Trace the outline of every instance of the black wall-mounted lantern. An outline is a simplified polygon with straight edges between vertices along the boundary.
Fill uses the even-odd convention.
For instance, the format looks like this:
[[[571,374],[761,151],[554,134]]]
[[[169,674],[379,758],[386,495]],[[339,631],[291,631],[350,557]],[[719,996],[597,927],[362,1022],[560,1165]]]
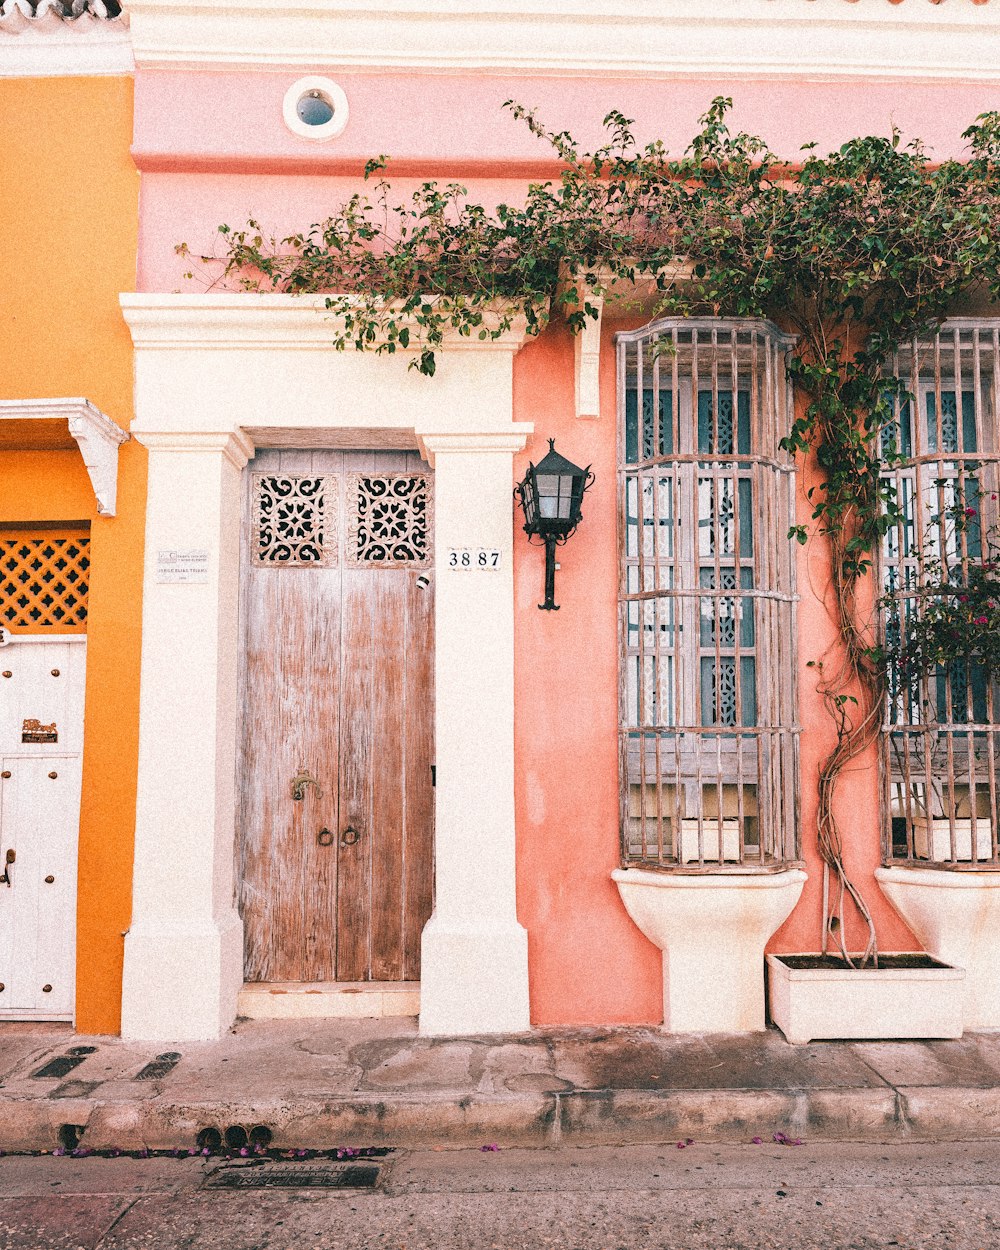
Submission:
[[[545,602],[537,606],[543,610],[558,610],[554,597],[555,546],[565,542],[581,521],[583,494],[593,484],[594,476],[589,466],[581,470],[554,450],[554,439],[549,439],[549,451],[537,466],[530,464],[523,480],[515,489],[525,517],[524,531],[531,537],[539,536],[544,542],[546,554],[545,581]]]

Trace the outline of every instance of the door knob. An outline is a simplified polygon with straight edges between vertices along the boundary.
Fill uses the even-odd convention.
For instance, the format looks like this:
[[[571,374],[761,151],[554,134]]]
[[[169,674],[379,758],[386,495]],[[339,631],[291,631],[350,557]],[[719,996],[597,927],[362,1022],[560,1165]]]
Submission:
[[[360,832],[349,825],[342,832],[340,836],[340,846],[350,846],[356,844],[360,838]]]
[[[321,846],[330,846],[334,841],[334,835],[329,829],[324,827],[317,833],[317,843]]]
[[[13,848],[9,848],[6,853],[4,871],[0,876],[0,883],[6,884],[8,887],[12,886],[12,881],[10,875],[10,867],[16,860],[16,853]]]

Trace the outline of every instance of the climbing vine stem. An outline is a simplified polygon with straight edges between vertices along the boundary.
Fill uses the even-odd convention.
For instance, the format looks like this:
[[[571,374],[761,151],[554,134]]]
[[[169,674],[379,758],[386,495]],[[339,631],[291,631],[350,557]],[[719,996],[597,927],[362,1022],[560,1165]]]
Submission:
[[[894,400],[905,393],[906,380],[892,376],[886,364],[899,342],[934,330],[962,297],[1000,300],[1000,114],[983,114],[967,129],[968,158],[934,163],[918,142],[903,143],[899,134],[856,138],[825,157],[808,145],[794,167],[779,161],[756,136],[729,129],[730,100],[714,99],[682,156],[672,157],[662,140],[639,145],[628,117],[613,111],[605,120],[605,142],[593,152],[583,151],[569,133],[548,131],[533,112],[511,101],[505,106],[553,151],[559,177],[528,185],[520,202],[487,208],[456,183],[423,182],[408,198],[394,199],[383,156],[367,163],[364,187],[322,222],[283,238],[272,237],[258,222],[219,228],[220,249],[204,261],[212,281],[244,289],[327,293],[327,307],[337,315],[336,348],[410,353],[412,367],[431,375],[447,334],[497,339],[523,318],[529,334],[539,334],[557,309],[577,332],[598,312],[592,299],[640,276],[655,287],[653,314],[767,317],[798,336],[788,364],[800,401],[782,446],[819,467],[821,481],[810,489],[812,525],[792,528],[796,540],[826,540],[833,556],[829,603],[841,644],[815,662],[821,695],[836,731],[835,745],[819,771],[819,851],[836,880],[823,934],[833,933],[847,956],[845,912],[852,905],[868,930],[862,961],[878,957],[874,925],[863,896],[847,873],[837,794],[843,772],[877,741],[887,683],[873,620],[870,575],[882,537],[899,516],[887,469],[897,462],[890,426]]]

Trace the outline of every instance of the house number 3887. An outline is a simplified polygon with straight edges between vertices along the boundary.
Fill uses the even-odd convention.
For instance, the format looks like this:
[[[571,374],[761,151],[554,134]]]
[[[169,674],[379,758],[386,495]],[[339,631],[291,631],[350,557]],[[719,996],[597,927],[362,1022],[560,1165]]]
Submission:
[[[497,549],[473,548],[447,548],[447,568],[457,570],[474,570],[495,571],[500,568],[501,560],[501,551]]]

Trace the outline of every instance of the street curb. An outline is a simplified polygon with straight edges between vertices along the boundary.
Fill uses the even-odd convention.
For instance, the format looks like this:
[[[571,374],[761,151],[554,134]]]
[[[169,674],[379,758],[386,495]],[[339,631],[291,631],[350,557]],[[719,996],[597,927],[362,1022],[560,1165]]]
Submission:
[[[81,1128],[80,1145],[92,1150],[191,1149],[201,1129],[264,1126],[270,1130],[274,1148],[479,1146],[486,1145],[544,1147],[571,1145],[652,1144],[693,1138],[699,1142],[743,1142],[777,1133],[813,1141],[972,1140],[1000,1136],[1000,1088],[935,1088],[894,1089],[886,1086],[865,1089],[827,1088],[804,1090],[584,1090],[504,1096],[379,1095],[317,1099],[106,1102],[98,1099],[0,1099],[0,1148],[7,1152],[50,1150],[61,1145],[60,1131],[68,1124]]]

